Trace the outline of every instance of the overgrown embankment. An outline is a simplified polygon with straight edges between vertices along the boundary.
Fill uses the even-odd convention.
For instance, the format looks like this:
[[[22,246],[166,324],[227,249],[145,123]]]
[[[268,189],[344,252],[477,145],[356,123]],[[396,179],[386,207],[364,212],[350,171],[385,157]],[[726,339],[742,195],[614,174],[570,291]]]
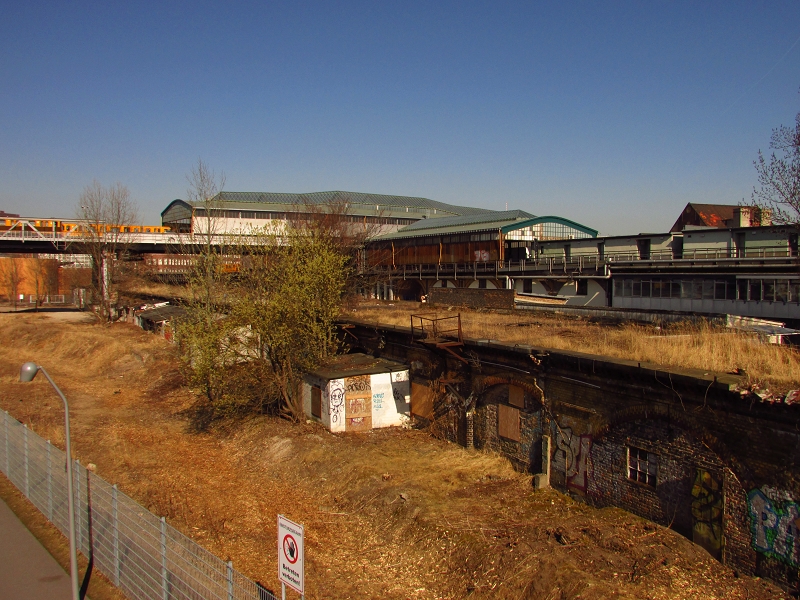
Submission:
[[[231,558],[238,569],[276,590],[275,514],[282,513],[305,524],[308,537],[306,582],[309,598],[742,598],[776,598],[782,594],[767,583],[735,575],[681,536],[616,509],[594,510],[553,491],[533,492],[528,477],[513,471],[504,459],[434,440],[425,431],[391,430],[355,435],[333,435],[315,425],[290,423],[274,417],[259,417],[215,422],[205,433],[191,433],[191,408],[197,399],[182,386],[174,349],[163,340],[124,324],[110,327],[58,322],[44,315],[0,315],[0,406],[62,447],[60,403],[45,380],[18,384],[18,366],[28,359],[44,364],[71,400],[75,451],[81,462],[97,464],[97,472],[222,558]]]
[[[553,349],[576,351],[669,367],[700,369],[724,373],[741,372],[746,374],[751,385],[777,393],[800,388],[800,353],[792,347],[765,343],[758,335],[705,324],[680,323],[661,327],[631,323],[603,324],[586,319],[541,313],[505,311],[483,311],[468,309],[433,309],[417,303],[364,301],[348,308],[345,316],[369,322],[409,326],[411,314],[430,313],[450,315],[460,311],[464,336],[476,339],[492,339]]]

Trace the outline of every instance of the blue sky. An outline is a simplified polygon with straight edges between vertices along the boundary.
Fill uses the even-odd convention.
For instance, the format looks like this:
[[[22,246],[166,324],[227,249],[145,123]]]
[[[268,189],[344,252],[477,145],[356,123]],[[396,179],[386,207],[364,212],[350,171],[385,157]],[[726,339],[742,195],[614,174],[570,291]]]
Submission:
[[[50,2],[1,2],[0,25],[0,209],[35,216],[72,217],[82,188],[96,179],[105,185],[119,181],[129,187],[145,222],[155,223],[170,200],[186,196],[186,175],[199,157],[226,176],[228,190],[305,192],[335,190],[421,196],[452,203],[564,216],[611,234],[668,230],[686,202],[737,203],[749,197],[757,178],[752,163],[759,149],[767,149],[772,128],[793,123],[800,106],[800,2],[400,2]]]

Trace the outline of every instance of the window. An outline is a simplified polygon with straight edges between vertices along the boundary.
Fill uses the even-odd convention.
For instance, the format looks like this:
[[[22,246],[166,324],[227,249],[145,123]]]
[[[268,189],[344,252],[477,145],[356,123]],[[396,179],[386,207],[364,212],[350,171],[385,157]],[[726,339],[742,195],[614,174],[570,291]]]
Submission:
[[[788,299],[788,281],[784,280],[777,280],[775,284],[775,302],[786,302]]]
[[[582,279],[576,281],[576,295],[580,296],[584,296],[588,295],[588,280]]]
[[[763,280],[763,300],[771,302],[774,301],[775,289],[775,280]]]
[[[790,281],[789,284],[790,302],[796,302],[800,301],[800,282],[796,281]]]
[[[707,299],[714,300],[715,286],[714,281],[710,280],[702,280],[702,299]]]
[[[749,280],[750,287],[749,294],[749,300],[754,301],[761,301],[761,280]]]
[[[737,293],[737,299],[743,301],[748,301],[748,280],[744,279],[740,279],[736,281]]]
[[[316,386],[312,386],[311,391],[311,415],[317,418],[321,418],[321,388]]]
[[[657,465],[657,455],[635,447],[628,447],[628,479],[656,487]]]
[[[479,280],[478,281],[478,288],[481,289],[486,289],[487,287],[487,280],[483,279]]]
[[[533,281],[530,279],[524,279],[523,282],[523,293],[532,293],[533,289]]]

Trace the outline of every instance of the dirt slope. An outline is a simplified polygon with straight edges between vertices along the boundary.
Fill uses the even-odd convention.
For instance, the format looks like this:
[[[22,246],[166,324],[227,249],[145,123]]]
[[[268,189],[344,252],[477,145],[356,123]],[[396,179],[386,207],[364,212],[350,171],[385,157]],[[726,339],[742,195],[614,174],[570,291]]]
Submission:
[[[726,598],[780,598],[782,592],[764,581],[737,576],[681,536],[616,509],[594,510],[553,491],[533,492],[529,477],[514,472],[501,457],[467,450],[431,438],[423,431],[394,430],[360,435],[333,435],[312,424],[295,425],[265,416],[218,424],[205,433],[193,433],[186,411],[195,400],[180,384],[172,348],[165,341],[124,324],[111,327],[61,322],[45,315],[0,315],[0,407],[63,447],[60,403],[43,377],[31,384],[17,383],[19,364],[30,359],[45,365],[71,400],[76,458],[96,464],[98,473],[222,558],[231,558],[238,569],[273,590],[279,589],[276,576],[276,514],[281,513],[305,524],[307,533],[307,598]]]

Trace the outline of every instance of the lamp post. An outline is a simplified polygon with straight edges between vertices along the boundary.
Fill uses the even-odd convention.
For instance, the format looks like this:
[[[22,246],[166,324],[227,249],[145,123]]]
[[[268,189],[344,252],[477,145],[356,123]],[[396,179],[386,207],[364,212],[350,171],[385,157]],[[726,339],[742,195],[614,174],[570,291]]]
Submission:
[[[20,382],[31,382],[40,370],[61,398],[64,404],[65,423],[66,469],[68,500],[70,560],[70,567],[72,596],[73,600],[79,600],[78,571],[76,543],[74,497],[72,463],[70,436],[69,411],[67,399],[43,367],[33,362],[27,362],[20,368]]]

